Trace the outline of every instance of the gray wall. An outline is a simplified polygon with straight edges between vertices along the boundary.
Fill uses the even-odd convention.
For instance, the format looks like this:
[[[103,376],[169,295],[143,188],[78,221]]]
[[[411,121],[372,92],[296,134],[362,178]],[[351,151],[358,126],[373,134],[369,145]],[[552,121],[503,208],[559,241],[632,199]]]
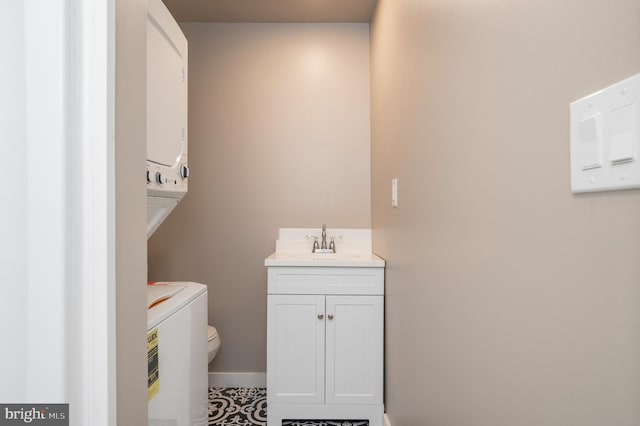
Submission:
[[[266,367],[266,273],[263,260],[274,250],[278,227],[319,227],[324,223],[331,227],[370,227],[369,25],[363,24],[182,24],[189,46],[189,160],[191,171],[189,193],[149,241],[149,278],[153,280],[191,280],[207,284],[209,289],[209,320],[221,334],[222,348],[209,369],[222,372],[264,372]]]
[[[146,187],[143,179],[146,163],[146,0],[117,0],[116,5],[116,107],[115,124],[116,128],[115,149],[116,179],[116,337],[117,351],[117,425],[147,425],[147,420],[146,307]]]
[[[372,94],[372,218],[375,250],[388,260],[386,320],[386,406],[394,426],[426,425],[487,426],[640,425],[640,190],[595,194],[571,195],[569,172],[569,102],[640,71],[640,3],[636,0],[441,1],[380,0],[371,30]],[[390,181],[399,178],[399,209],[390,208]]]

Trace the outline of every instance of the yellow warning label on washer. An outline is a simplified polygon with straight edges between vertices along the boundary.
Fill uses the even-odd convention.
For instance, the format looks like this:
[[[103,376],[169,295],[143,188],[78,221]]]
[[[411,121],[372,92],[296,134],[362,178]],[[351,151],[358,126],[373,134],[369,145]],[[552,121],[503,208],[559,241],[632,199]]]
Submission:
[[[158,329],[156,328],[149,332],[147,337],[148,341],[147,347],[148,357],[148,400],[151,400],[159,392],[159,369],[158,336]]]

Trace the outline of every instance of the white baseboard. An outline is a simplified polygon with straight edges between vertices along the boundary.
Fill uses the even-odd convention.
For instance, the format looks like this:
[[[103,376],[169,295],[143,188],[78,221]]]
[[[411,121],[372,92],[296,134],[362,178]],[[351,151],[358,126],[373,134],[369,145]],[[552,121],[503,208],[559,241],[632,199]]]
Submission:
[[[208,372],[208,383],[209,387],[266,387],[266,372]]]
[[[384,413],[384,426],[391,426],[391,423],[389,418],[387,414],[388,413]]]

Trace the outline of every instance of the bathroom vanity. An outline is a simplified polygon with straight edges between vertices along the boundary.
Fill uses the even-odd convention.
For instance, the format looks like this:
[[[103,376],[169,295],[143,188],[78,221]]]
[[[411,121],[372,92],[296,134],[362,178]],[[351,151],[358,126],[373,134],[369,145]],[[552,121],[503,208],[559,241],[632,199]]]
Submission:
[[[283,420],[367,420],[370,426],[381,426],[383,417],[384,285],[384,261],[371,252],[371,230],[338,229],[326,231],[335,239],[334,252],[313,253],[314,239],[320,230],[283,228],[276,244],[276,252],[264,261],[268,271],[267,384],[268,426],[281,426]]]

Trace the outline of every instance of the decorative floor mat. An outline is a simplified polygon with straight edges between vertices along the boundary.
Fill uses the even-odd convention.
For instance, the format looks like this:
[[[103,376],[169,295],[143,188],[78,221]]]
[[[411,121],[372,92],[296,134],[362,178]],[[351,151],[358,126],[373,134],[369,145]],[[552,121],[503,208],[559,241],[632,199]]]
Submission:
[[[267,422],[266,388],[209,388],[209,422],[209,426],[266,426]],[[282,420],[282,426],[369,426],[368,420],[288,420]]]
[[[282,420],[282,426],[369,426],[369,421],[367,420]]]

